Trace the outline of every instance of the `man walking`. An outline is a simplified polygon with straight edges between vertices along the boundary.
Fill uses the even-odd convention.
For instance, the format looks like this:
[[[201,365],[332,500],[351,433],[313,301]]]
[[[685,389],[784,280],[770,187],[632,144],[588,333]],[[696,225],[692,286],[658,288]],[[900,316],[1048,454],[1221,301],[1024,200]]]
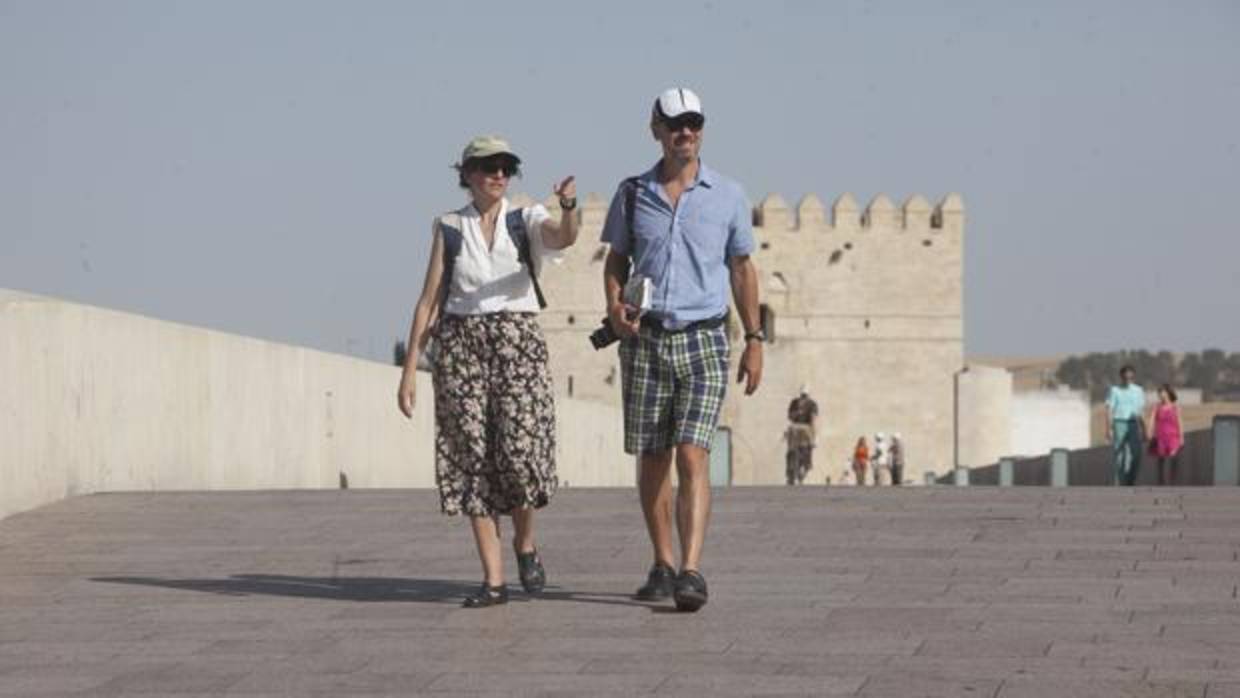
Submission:
[[[905,461],[903,440],[900,434],[898,432],[892,436],[889,449],[891,462],[891,485],[898,486],[903,484],[904,463]]]
[[[790,402],[787,414],[789,425],[785,432],[785,438],[787,442],[786,463],[786,480],[788,485],[799,485],[803,483],[808,471],[812,469],[812,452],[816,441],[818,408],[817,403],[810,397],[806,386],[802,386],[799,395]]]
[[[650,128],[663,157],[647,172],[624,181],[613,198],[601,237],[610,247],[603,270],[608,319],[620,342],[626,452],[638,454],[639,491],[655,563],[635,597],[644,601],[672,597],[678,610],[694,612],[708,601],[707,583],[699,568],[710,509],[708,456],[727,385],[729,350],[726,322],[729,285],[745,332],[738,376],[748,396],[759,387],[763,359],[756,270],[749,256],[754,249],[749,202],[741,186],[705,166],[700,159],[705,117],[699,97],[686,88],[663,91],[652,108]],[[650,280],[650,308],[639,318],[637,308],[624,304],[622,291],[631,274],[635,281]],[[674,460],[679,480],[674,512],[680,543],[680,573],[676,573],[673,543],[673,498],[669,471]]]
[[[889,441],[882,431],[875,435],[874,442],[874,450],[871,456],[871,467],[873,479],[872,486],[882,486],[884,478],[890,482],[891,476]],[[886,479],[882,476],[886,472]]]
[[[1128,364],[1120,369],[1120,385],[1110,387],[1106,399],[1108,418],[1106,424],[1106,435],[1113,448],[1114,474],[1114,484],[1130,486],[1134,485],[1139,471],[1144,441],[1143,422],[1145,403],[1145,393],[1143,388],[1135,382],[1135,369]]]

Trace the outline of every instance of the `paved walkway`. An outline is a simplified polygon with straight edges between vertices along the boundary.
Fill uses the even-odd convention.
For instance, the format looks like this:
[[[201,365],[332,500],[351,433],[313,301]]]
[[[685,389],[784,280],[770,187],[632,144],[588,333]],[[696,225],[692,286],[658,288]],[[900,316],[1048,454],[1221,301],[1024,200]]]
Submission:
[[[926,488],[895,490],[737,488],[719,493],[706,557],[712,602],[697,616],[627,599],[644,575],[648,556],[636,496],[630,491],[564,490],[541,521],[541,539],[553,586],[544,597],[486,610],[460,610],[458,600],[479,578],[467,525],[437,515],[435,495],[426,491],[142,494],[98,495],[74,499],[0,521],[0,695],[112,696],[419,695],[791,695],[1059,697],[1070,696],[1153,696],[1240,697],[1240,489],[1146,490]]]

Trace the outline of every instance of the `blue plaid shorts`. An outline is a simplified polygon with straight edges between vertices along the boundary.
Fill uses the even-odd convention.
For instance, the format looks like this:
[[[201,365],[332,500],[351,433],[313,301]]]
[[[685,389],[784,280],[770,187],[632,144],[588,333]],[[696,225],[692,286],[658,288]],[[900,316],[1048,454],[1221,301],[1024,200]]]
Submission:
[[[712,328],[695,328],[675,333],[643,325],[637,337],[623,340],[619,349],[622,377],[626,452],[633,454],[667,450],[681,443],[694,444],[710,450],[725,395],[728,377],[729,349],[726,327],[722,323]]]

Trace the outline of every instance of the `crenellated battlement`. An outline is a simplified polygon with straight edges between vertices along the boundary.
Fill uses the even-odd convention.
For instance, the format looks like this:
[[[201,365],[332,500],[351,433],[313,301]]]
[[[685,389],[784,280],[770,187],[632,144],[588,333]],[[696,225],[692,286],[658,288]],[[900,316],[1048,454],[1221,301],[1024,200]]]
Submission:
[[[959,234],[963,231],[964,206],[961,195],[950,192],[934,206],[921,194],[910,195],[899,209],[885,193],[878,193],[863,210],[859,207],[856,197],[846,191],[834,200],[829,214],[822,200],[814,193],[804,195],[794,211],[780,194],[769,194],[752,209],[753,225],[763,231],[808,231],[849,233],[858,231],[931,233],[936,232]],[[583,227],[602,227],[610,199],[592,191],[580,198]],[[526,193],[515,193],[510,199],[514,206],[528,206],[536,201]],[[553,194],[542,201],[549,211],[558,211],[558,199]]]
[[[924,195],[912,194],[898,206],[889,195],[879,193],[862,208],[852,193],[842,193],[828,207],[818,195],[806,194],[794,207],[778,194],[770,194],[751,209],[757,246],[753,253],[763,291],[763,302],[785,317],[809,317],[824,311],[862,316],[895,315],[960,316],[962,283],[964,208],[961,196],[952,192],[933,205]],[[562,253],[559,266],[544,285],[557,310],[565,312],[564,325],[572,325],[567,318],[602,313],[600,288],[606,248],[599,240],[610,200],[596,193],[579,195],[580,242]],[[529,206],[536,201],[527,194],[515,194],[510,198],[514,206]],[[542,202],[554,216],[560,216],[557,197],[549,196]],[[866,330],[866,336],[880,335],[886,325],[873,323]],[[548,328],[556,322],[547,317]]]
[[[885,232],[942,232],[958,234],[963,230],[964,205],[960,195],[953,193],[946,195],[935,207],[921,194],[911,195],[899,209],[886,194],[880,193],[862,210],[851,193],[844,193],[834,201],[830,217],[821,199],[816,194],[809,194],[802,198],[794,213],[783,197],[777,194],[768,194],[753,210],[754,227],[767,231],[789,231],[850,232],[864,231]]]

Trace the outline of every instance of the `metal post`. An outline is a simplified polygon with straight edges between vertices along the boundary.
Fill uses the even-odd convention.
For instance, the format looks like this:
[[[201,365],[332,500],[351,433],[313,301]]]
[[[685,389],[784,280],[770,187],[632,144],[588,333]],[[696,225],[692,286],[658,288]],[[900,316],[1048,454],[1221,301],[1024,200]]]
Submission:
[[[1065,487],[1069,485],[1068,462],[1069,464],[1069,450],[1062,448],[1056,448],[1051,451],[1050,458],[1050,485],[1053,487]]]
[[[1220,415],[1214,417],[1212,426],[1213,448],[1213,484],[1217,486],[1233,486],[1240,485],[1240,415]]]
[[[998,465],[998,484],[1002,487],[1011,487],[1014,483],[1014,461],[1010,458],[1004,458],[999,460]]]

